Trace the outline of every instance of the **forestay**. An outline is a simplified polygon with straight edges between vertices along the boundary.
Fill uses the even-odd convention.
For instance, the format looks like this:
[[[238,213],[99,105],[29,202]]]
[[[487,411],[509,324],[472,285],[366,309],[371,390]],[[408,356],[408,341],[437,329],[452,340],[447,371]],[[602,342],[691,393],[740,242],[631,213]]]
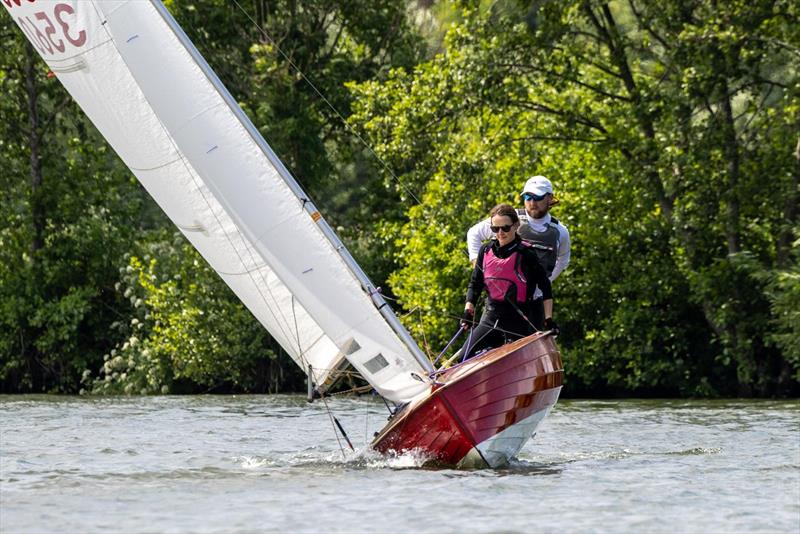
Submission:
[[[322,384],[345,356],[381,395],[398,402],[407,400],[427,387],[413,373],[424,377],[432,368],[390,311],[377,309],[385,304],[313,206],[162,5],[156,1],[2,0],[7,10],[65,87],[163,210],[256,317],[305,371],[312,365],[315,381]]]

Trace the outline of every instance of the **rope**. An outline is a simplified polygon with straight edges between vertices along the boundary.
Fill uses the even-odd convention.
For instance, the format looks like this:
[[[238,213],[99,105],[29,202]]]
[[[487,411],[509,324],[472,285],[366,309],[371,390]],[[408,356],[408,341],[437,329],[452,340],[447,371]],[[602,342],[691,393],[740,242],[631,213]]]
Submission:
[[[432,355],[432,351],[428,342],[423,325],[422,309],[418,307],[419,315],[419,329],[421,333],[426,354],[426,355],[430,361]]]
[[[365,402],[365,431],[364,444],[365,450],[368,445],[369,443],[369,408],[369,404]]]
[[[433,363],[434,368],[444,354],[452,344],[460,335],[464,331],[463,327],[459,326],[459,328],[455,335],[451,339],[437,357]]]
[[[474,330],[472,327],[469,331],[467,342],[465,347],[463,357],[462,355],[461,364],[465,361],[468,354],[473,345],[471,343]],[[494,327],[495,329],[500,321],[495,321]]]
[[[315,375],[313,366],[307,362],[302,349],[301,343],[295,310],[295,299],[293,294],[291,300],[292,306],[291,306],[295,327],[295,331],[298,345],[299,357],[309,371],[309,379],[314,383],[319,383]],[[332,425],[336,439],[343,457],[346,461],[346,454],[343,447],[336,428],[338,426],[351,448],[353,449],[352,445],[346,435],[341,425],[333,415],[329,407],[324,395],[320,395]]]
[[[324,397],[331,397],[340,396],[353,393],[364,393],[369,391],[374,388],[370,385],[360,386],[356,387],[346,390],[338,392],[328,394],[324,394]]]
[[[398,177],[386,162],[377,154],[373,148],[347,121],[344,117],[307,76],[282,49],[278,44],[269,34],[241,5],[238,0],[232,0],[241,12],[276,50],[280,55],[300,76],[341,122],[347,131],[357,139],[369,151],[392,178],[419,206],[423,204],[412,190],[402,183]],[[416,307],[404,316],[409,316],[415,311],[419,311],[419,323],[428,357],[430,359],[431,353],[422,324],[422,315],[423,311],[420,307]],[[434,361],[435,365],[464,329],[460,329]],[[534,330],[539,331],[513,302],[513,307]],[[334,394],[339,395],[362,391],[370,386],[365,386],[341,392]],[[518,335],[518,333],[498,328],[496,323],[493,329],[507,334]],[[471,342],[472,334],[472,329],[470,329],[467,344],[468,349]],[[385,300],[397,301],[397,299],[382,295]],[[295,316],[295,332],[299,335]],[[377,288],[372,292],[379,293],[381,288]],[[443,314],[447,317],[454,317],[450,314]],[[463,253],[468,256],[468,252],[462,249]],[[292,310],[294,316],[294,305]],[[467,350],[464,355],[466,358]]]

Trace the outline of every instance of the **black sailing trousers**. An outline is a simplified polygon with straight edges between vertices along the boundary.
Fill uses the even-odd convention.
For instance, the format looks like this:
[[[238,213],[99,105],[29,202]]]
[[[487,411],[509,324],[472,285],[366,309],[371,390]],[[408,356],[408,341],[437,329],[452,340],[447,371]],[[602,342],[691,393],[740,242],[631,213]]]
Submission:
[[[458,351],[460,360],[466,352],[466,359],[470,358],[479,352],[489,348],[494,348],[527,336],[533,333],[534,329],[529,322],[530,318],[524,319],[514,306],[504,303],[493,303],[485,308],[479,323],[468,335],[467,343]],[[518,305],[518,309],[524,309],[522,305]]]

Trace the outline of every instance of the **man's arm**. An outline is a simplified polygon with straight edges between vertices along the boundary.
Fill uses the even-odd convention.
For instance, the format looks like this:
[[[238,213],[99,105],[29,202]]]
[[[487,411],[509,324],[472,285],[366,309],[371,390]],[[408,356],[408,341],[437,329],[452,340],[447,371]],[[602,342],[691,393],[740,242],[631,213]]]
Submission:
[[[570,253],[570,238],[568,230],[563,224],[559,224],[558,227],[560,233],[558,254],[556,262],[550,277],[551,282],[555,280],[567,267],[570,261],[571,254]]]
[[[547,299],[543,301],[543,305],[544,319],[552,321],[553,315],[553,299]]]
[[[491,219],[487,218],[472,226],[467,233],[467,244],[469,259],[472,263],[474,265],[481,247],[484,241],[489,239],[493,236],[490,228],[491,224]]]
[[[526,248],[523,253],[525,254],[524,274],[529,283],[529,294],[526,298],[533,298],[536,294],[533,288],[537,289],[545,300],[553,298],[552,285],[545,270],[541,265],[538,259],[538,255],[530,248]]]

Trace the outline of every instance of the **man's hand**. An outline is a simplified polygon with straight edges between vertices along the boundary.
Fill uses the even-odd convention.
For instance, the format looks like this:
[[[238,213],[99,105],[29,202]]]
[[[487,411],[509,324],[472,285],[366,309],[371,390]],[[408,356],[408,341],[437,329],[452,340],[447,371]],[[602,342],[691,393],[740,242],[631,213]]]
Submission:
[[[560,329],[555,321],[551,318],[546,318],[544,322],[544,331],[550,331],[550,335],[558,336],[560,333]]]

